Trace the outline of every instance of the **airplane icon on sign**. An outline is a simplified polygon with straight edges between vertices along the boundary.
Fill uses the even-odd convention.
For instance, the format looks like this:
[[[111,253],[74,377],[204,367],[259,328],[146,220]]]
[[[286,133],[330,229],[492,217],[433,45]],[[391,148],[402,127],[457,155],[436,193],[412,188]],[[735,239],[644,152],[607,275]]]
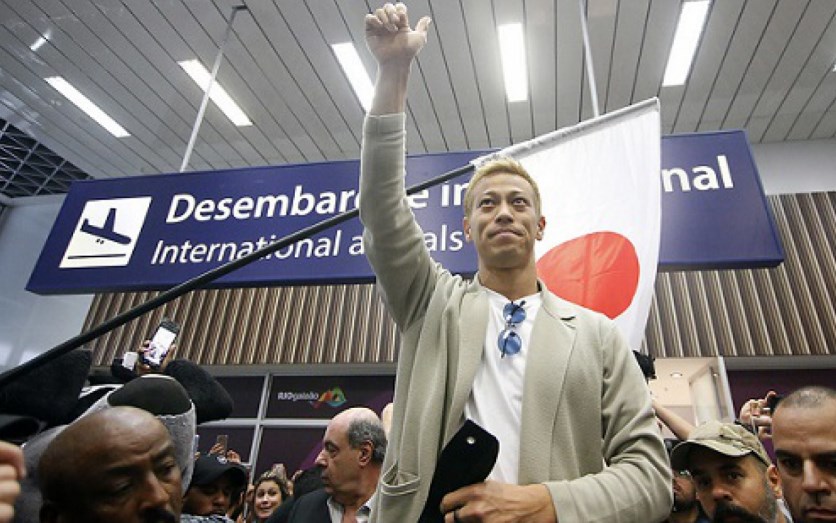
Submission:
[[[144,224],[152,200],[150,196],[89,200],[85,203],[58,268],[65,269],[125,266],[129,264]]]
[[[131,238],[115,231],[115,226],[116,208],[110,208],[107,217],[103,226],[99,227],[92,224],[88,218],[85,219],[80,228],[81,231],[96,236],[101,239],[109,240],[122,245],[127,245],[131,242]]]

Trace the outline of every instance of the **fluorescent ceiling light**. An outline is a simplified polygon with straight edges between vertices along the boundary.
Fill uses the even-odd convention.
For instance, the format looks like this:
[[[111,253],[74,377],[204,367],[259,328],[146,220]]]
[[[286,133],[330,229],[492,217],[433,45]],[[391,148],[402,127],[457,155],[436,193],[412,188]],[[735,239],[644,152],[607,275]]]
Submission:
[[[528,97],[528,78],[523,30],[521,23],[511,23],[498,26],[498,34],[505,86],[508,102],[525,101]]]
[[[212,86],[208,96],[228,118],[237,126],[249,126],[253,124],[242,110],[217,81]],[[177,62],[200,88],[205,92],[210,84],[211,74],[199,61],[195,59]]]
[[[354,45],[350,42],[342,43],[332,44],[332,48],[337,58],[364,110],[368,111],[370,107],[373,95],[373,86],[370,78],[365,68],[362,63]]]
[[[683,85],[688,77],[704,25],[711,0],[694,0],[683,3],[678,23],[663,80],[663,86]]]
[[[96,105],[62,77],[57,76],[45,78],[46,81],[64,96],[117,138],[121,138],[131,136],[128,132]]]
[[[30,50],[34,52],[37,52],[48,40],[49,39],[45,36],[39,36],[35,42],[30,46]]]

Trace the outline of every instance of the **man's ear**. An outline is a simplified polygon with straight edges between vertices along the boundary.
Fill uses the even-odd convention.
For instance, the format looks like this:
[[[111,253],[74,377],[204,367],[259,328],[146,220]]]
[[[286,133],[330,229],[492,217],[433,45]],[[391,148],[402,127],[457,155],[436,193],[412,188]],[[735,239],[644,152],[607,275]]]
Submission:
[[[358,448],[359,452],[358,461],[361,466],[366,466],[371,462],[374,448],[372,443],[369,441],[364,441],[360,443]]]
[[[766,470],[769,486],[773,491],[776,497],[783,498],[782,487],[780,479],[780,475],[777,469],[776,465],[772,464]]]
[[[536,239],[538,240],[542,240],[546,224],[546,220],[544,216],[540,216],[538,220],[537,227]]]
[[[468,242],[472,241],[471,234],[471,230],[468,218],[466,215],[463,219],[463,229],[465,236],[465,240]]]

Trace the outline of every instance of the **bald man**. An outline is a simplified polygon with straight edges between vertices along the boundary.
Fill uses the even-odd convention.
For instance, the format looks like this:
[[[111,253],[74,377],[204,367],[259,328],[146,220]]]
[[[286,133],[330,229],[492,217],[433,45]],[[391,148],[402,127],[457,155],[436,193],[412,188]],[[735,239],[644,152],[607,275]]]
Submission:
[[[43,500],[40,516],[42,523],[134,523],[162,522],[175,523],[179,520],[183,501],[180,469],[173,440],[163,424],[153,415],[143,410],[132,407],[114,407],[85,416],[69,426],[51,442],[41,458],[38,471]]]
[[[370,515],[372,498],[378,482],[387,444],[386,435],[381,421],[374,411],[366,408],[350,408],[334,416],[328,424],[323,440],[323,449],[316,459],[316,464],[323,468],[322,477],[325,489],[313,492],[298,499],[289,517],[290,523],[332,523],[346,521],[368,522]]]
[[[772,418],[772,438],[776,456],[776,461],[785,500],[789,507],[794,523],[820,523],[836,521],[836,389],[820,386],[810,386],[795,391],[780,402]]]

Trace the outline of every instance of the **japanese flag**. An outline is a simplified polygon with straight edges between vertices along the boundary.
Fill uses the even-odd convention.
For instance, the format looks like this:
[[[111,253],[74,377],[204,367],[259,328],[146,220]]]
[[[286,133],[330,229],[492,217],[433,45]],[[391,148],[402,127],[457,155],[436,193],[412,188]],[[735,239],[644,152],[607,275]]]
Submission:
[[[638,350],[642,341],[654,287],[659,250],[660,226],[660,124],[658,100],[654,99],[510,147],[491,156],[509,156],[522,163],[539,185],[546,224],[543,240],[535,246],[538,274],[552,292],[563,298],[604,314],[615,321],[633,349]]]

